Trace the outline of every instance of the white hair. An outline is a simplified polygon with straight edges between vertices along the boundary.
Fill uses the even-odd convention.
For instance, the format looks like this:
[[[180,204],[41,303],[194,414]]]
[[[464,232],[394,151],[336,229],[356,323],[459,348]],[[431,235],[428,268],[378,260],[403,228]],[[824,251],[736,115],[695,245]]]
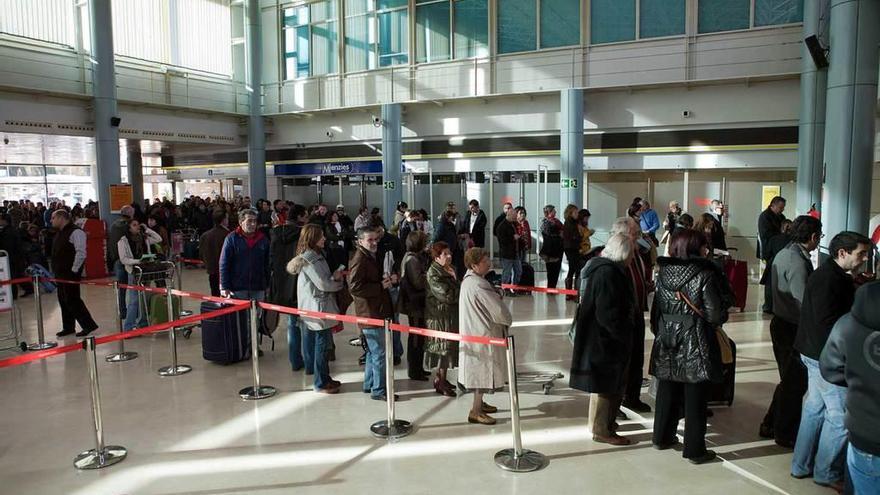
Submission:
[[[612,235],[617,234],[622,234],[629,238],[631,234],[633,228],[641,228],[636,224],[635,220],[630,217],[618,217],[614,222],[611,227],[610,232]]]
[[[632,256],[634,248],[633,242],[627,234],[615,233],[609,238],[604,247],[602,253],[603,257],[618,263],[627,261]]]

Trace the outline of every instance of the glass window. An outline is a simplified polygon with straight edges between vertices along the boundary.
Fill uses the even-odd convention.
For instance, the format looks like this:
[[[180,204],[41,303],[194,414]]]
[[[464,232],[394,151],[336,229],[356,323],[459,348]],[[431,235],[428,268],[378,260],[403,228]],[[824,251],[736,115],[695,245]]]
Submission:
[[[635,40],[635,0],[591,0],[590,23],[591,43],[595,44]]]
[[[408,63],[408,21],[407,0],[347,0],[345,46],[346,70],[351,72]]]
[[[755,0],[755,26],[761,26],[785,24],[795,23],[803,21],[804,0]]]
[[[540,29],[541,37],[540,44],[541,48],[547,48],[576,45],[580,44],[580,0],[540,0]]]
[[[640,0],[639,9],[639,38],[647,38],[680,35],[685,34],[685,25],[686,13],[685,0]]]
[[[35,39],[56,43],[73,47],[76,43],[74,2],[66,0],[44,0],[37,2],[30,0],[6,0],[1,3],[3,10],[0,16],[0,32]]]
[[[488,11],[487,0],[456,0],[454,4],[454,57],[457,59],[488,56]]]
[[[450,1],[442,0],[438,2],[420,4],[416,8],[416,59],[418,63],[450,60]]]
[[[504,0],[498,3],[497,23],[498,35],[498,53],[510,53],[535,50],[537,46],[537,5],[535,0]]]
[[[698,33],[706,33],[744,29],[750,28],[750,0],[699,0],[698,5]]]
[[[285,79],[291,79],[337,73],[336,59],[337,55],[336,0],[326,0],[296,7],[284,9],[283,18],[285,63],[284,68]]]

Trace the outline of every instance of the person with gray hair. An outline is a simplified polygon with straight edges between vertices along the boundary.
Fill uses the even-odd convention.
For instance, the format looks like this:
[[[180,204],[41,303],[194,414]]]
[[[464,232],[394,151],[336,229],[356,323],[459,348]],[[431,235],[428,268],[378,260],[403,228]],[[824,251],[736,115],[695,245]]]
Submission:
[[[630,445],[633,441],[617,434],[616,420],[627,388],[628,377],[627,370],[639,317],[628,268],[634,257],[634,244],[627,235],[616,233],[611,236],[602,251],[602,255],[592,258],[580,273],[580,300],[573,330],[570,334],[573,344],[570,387],[590,393],[588,423],[594,441],[619,446]]]
[[[223,296],[230,296],[236,299],[263,301],[269,282],[270,265],[269,260],[269,240],[263,232],[257,229],[257,212],[252,209],[243,209],[238,214],[239,226],[225,238],[221,251],[219,264],[220,278],[220,291]]]

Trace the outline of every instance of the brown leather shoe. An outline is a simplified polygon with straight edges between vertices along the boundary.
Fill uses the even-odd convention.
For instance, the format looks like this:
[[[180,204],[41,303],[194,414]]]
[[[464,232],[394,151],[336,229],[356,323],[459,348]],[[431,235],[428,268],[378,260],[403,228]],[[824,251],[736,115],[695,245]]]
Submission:
[[[482,412],[487,414],[496,413],[498,410],[498,408],[487,403],[483,402],[481,408]]]
[[[329,387],[315,389],[316,392],[324,394],[336,394],[340,391],[340,387],[331,387],[327,386]]]
[[[484,413],[474,416],[472,412],[468,416],[468,422],[474,424],[492,425],[496,424],[496,420],[492,417]]]
[[[595,442],[608,444],[618,446],[625,446],[632,445],[633,441],[625,437],[615,434],[609,436],[593,435],[593,441]]]
[[[440,381],[436,379],[434,381],[434,388],[437,393],[446,397],[456,397],[457,395],[453,388],[445,386],[444,382]]]

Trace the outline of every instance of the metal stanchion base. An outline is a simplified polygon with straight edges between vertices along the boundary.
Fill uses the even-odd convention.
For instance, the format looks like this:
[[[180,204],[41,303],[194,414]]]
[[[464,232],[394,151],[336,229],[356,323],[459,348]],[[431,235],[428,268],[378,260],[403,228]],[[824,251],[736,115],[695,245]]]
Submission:
[[[192,367],[188,365],[178,365],[177,367],[169,366],[162,367],[158,371],[159,376],[176,376],[184,374],[192,371]]]
[[[277,394],[277,390],[275,387],[262,385],[257,389],[252,386],[244,388],[239,391],[239,396],[245,400],[258,400],[271,397]]]
[[[125,459],[127,453],[127,449],[121,446],[106,446],[100,453],[95,449],[88,450],[78,455],[74,460],[74,468],[84,470],[98,469],[113,465]]]
[[[531,472],[541,469],[547,462],[547,458],[543,454],[523,448],[522,455],[517,457],[513,448],[502,450],[496,453],[494,459],[497,466],[504,470],[514,472]]]
[[[410,422],[402,420],[395,420],[391,426],[389,427],[387,420],[381,420],[371,425],[370,429],[373,435],[378,438],[389,439],[395,439],[407,436],[412,432],[412,425]]]
[[[116,353],[105,356],[105,361],[110,362],[122,362],[132,360],[138,358],[138,353],[131,351],[126,351],[124,352]]]
[[[56,347],[58,345],[57,342],[48,342],[40,343],[36,342],[27,346],[27,349],[33,351],[40,350],[44,350]]]

